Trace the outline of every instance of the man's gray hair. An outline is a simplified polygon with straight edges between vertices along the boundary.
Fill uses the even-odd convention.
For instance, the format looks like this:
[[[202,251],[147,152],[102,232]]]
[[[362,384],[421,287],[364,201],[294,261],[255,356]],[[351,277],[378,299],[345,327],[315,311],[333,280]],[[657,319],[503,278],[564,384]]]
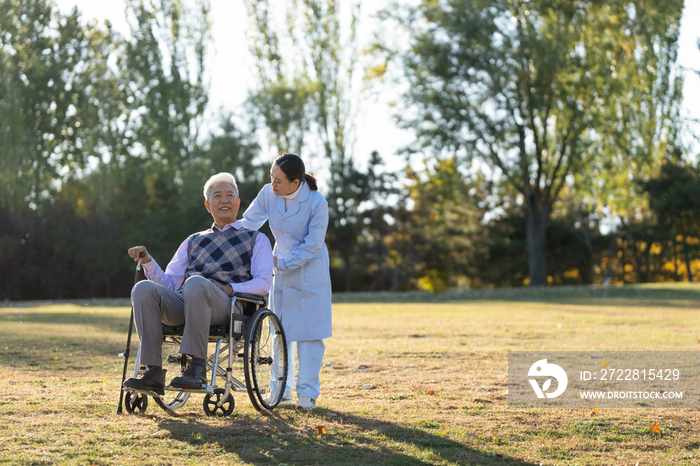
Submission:
[[[204,186],[203,193],[205,198],[208,202],[211,189],[215,184],[222,183],[227,183],[233,186],[236,198],[239,198],[238,188],[234,176],[229,173],[225,172],[221,172],[210,177],[207,181]]]

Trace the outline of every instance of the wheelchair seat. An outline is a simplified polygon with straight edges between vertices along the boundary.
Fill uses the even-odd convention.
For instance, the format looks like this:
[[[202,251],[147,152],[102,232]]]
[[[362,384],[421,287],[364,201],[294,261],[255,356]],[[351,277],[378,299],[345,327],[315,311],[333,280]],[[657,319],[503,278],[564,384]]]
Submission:
[[[165,324],[161,324],[163,336],[183,336],[184,329],[184,325],[176,326],[170,326]],[[209,330],[209,337],[226,337],[228,334],[228,330],[226,325],[218,325],[216,326],[211,326]]]
[[[258,295],[236,292],[233,296],[243,304],[243,313],[239,315],[234,315],[234,320],[245,322],[255,314],[259,306],[265,306],[266,302],[264,297]],[[173,326],[161,324],[163,337],[170,336],[183,336],[184,329],[184,325]],[[228,336],[228,325],[216,325],[210,327],[209,333],[209,337],[213,337],[224,338]],[[242,336],[237,334],[236,337]]]

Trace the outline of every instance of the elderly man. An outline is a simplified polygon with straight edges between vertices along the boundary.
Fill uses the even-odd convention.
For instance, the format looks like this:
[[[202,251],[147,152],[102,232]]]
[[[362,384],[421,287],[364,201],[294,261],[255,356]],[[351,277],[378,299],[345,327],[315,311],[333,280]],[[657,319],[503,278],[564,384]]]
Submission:
[[[161,353],[162,336],[161,323],[173,326],[185,325],[179,353],[191,356],[190,362],[182,375],[173,379],[170,385],[177,388],[195,389],[206,383],[206,363],[209,326],[228,324],[230,317],[230,297],[236,292],[265,295],[269,292],[272,280],[273,260],[270,243],[265,235],[242,227],[236,219],[240,204],[235,178],[230,173],[220,173],[211,177],[204,186],[205,206],[214,218],[214,223],[210,229],[192,235],[182,243],[164,272],[143,246],[132,247],[128,251],[129,256],[141,262],[148,280],[137,283],[131,292],[135,323],[141,344],[141,363],[148,367],[142,377],[126,379],[124,387],[164,394],[165,378]]]

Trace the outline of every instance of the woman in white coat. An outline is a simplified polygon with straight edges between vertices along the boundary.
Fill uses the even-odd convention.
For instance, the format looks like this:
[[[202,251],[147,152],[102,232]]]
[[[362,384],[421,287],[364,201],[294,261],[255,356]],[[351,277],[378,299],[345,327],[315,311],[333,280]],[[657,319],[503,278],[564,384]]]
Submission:
[[[273,251],[275,270],[271,295],[271,308],[279,317],[283,325],[288,342],[289,368],[288,383],[281,404],[292,405],[291,392],[294,382],[295,368],[294,341],[299,362],[299,372],[296,380],[297,408],[314,409],[320,392],[320,371],[325,350],[324,339],[332,336],[331,323],[331,285],[329,269],[329,255],[324,241],[328,223],[328,213],[327,202],[318,190],[315,178],[305,172],[304,163],[298,155],[286,153],[276,158],[270,171],[271,183],[264,186],[244,214],[241,223],[247,228],[258,230],[267,219],[276,241]]]

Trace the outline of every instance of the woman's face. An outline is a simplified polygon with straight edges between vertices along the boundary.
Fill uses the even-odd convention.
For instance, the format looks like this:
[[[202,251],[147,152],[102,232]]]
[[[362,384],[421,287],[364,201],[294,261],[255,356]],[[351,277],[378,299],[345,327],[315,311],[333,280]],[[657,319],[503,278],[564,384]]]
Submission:
[[[280,168],[275,164],[273,164],[270,174],[271,178],[271,184],[275,195],[280,196],[288,195],[294,193],[298,188],[300,184],[300,180],[295,180],[291,182]]]

